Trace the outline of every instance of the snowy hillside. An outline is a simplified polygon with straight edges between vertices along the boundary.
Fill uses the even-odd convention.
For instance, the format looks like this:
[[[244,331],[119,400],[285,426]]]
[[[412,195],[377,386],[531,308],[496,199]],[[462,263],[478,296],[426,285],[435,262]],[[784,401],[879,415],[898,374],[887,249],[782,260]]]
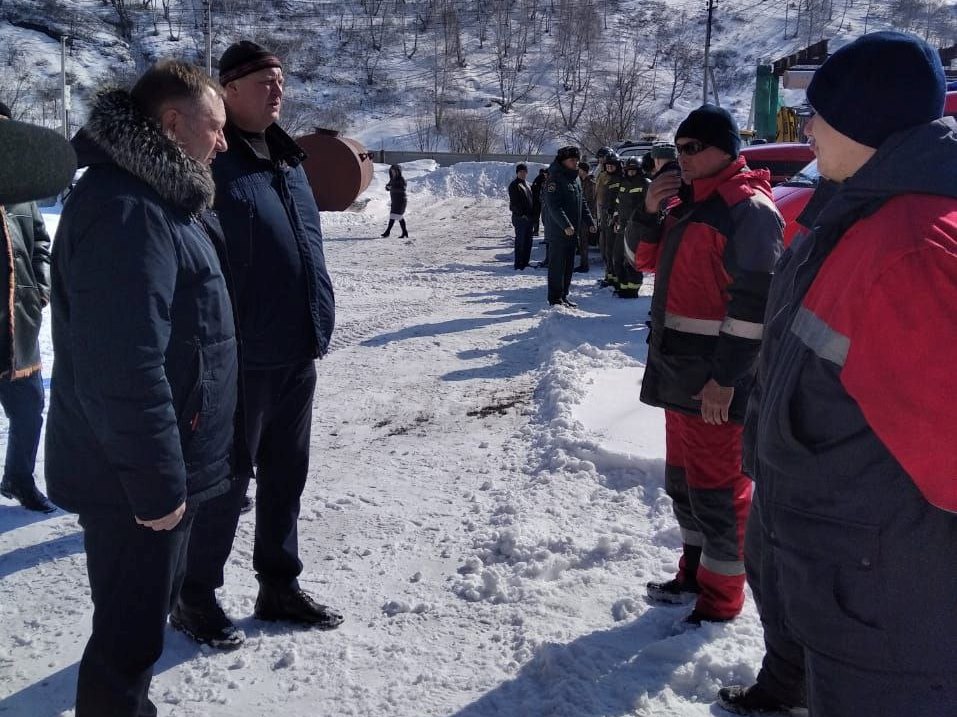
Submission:
[[[697,717],[718,714],[711,701],[720,686],[753,679],[764,648],[752,603],[735,623],[691,629],[679,623],[689,607],[651,607],[643,598],[644,583],[672,572],[681,542],[663,486],[663,415],[637,402],[645,353],[647,298],[620,300],[596,286],[597,273],[575,276],[576,310],[546,307],[543,270],[513,271],[505,195],[509,166],[477,163],[444,170],[422,161],[408,167],[410,240],[379,239],[388,211],[382,166],[363,210],[324,216],[328,264],[336,286],[339,320],[332,353],[318,365],[320,379],[314,413],[312,459],[300,526],[305,588],[346,613],[346,623],[335,632],[300,631],[251,619],[256,585],[251,569],[253,516],[243,516],[221,596],[225,609],[247,633],[247,644],[234,654],[206,650],[171,630],[151,692],[166,717],[332,717],[382,715],[393,717],[597,717],[607,715]],[[72,514],[36,515],[0,501],[0,716],[41,717],[71,715],[78,660],[88,635],[91,613],[81,532]],[[49,377],[49,323],[42,344]]]
[[[592,149],[616,139],[671,131],[689,109],[701,103],[706,3],[687,0],[378,0],[212,0],[212,55],[214,67],[225,47],[239,38],[256,39],[284,56],[289,83],[283,122],[295,132],[319,125],[342,129],[374,149],[437,149],[538,152],[572,140]],[[5,0],[0,6],[0,98],[12,106],[16,116],[51,126],[59,126],[60,36],[68,35],[67,74],[72,93],[71,129],[82,125],[92,89],[105,82],[127,82],[157,57],[174,56],[205,64],[206,3],[199,0]],[[718,4],[714,17],[711,60],[720,101],[733,111],[742,127],[747,124],[757,62],[785,56],[824,37],[836,46],[866,31],[891,27],[915,31],[941,47],[957,42],[956,5],[930,0],[729,0]]]

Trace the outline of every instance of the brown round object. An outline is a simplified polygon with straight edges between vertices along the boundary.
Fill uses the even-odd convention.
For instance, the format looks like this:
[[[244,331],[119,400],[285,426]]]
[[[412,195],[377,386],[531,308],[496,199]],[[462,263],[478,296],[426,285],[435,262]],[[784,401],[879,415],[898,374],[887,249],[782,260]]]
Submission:
[[[374,170],[372,157],[358,141],[340,136],[335,131],[319,129],[296,140],[308,156],[303,165],[320,211],[345,211],[371,183]]]

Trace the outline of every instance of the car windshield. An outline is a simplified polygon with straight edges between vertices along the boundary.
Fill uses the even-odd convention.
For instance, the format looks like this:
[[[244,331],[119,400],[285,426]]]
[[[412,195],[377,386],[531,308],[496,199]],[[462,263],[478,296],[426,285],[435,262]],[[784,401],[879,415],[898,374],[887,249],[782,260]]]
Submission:
[[[817,160],[815,159],[808,164],[786,182],[787,185],[802,186],[811,186],[815,185],[820,176],[817,167]]]

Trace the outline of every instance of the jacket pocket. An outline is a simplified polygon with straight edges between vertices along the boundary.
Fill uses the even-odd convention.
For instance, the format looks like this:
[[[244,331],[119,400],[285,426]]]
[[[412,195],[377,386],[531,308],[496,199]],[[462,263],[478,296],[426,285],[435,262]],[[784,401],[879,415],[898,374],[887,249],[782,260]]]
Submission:
[[[770,531],[778,574],[780,591],[788,622],[796,637],[809,648],[837,659],[878,669],[892,669],[888,636],[884,629],[886,620],[881,567],[881,544],[879,527],[834,518],[775,503],[772,507]]]
[[[188,423],[188,440],[183,440],[183,454],[190,480],[197,479],[198,485],[189,487],[192,492],[212,480],[218,480],[228,475],[232,446],[238,391],[238,364],[235,338],[231,337],[225,340],[196,346],[200,379],[190,398],[192,405],[186,413],[185,419]]]
[[[683,355],[661,352],[660,370],[662,391],[666,396],[668,401],[694,408],[700,407],[700,401],[691,398],[701,390],[710,377],[711,371],[710,359],[704,356],[696,355]]]
[[[190,364],[192,377],[189,390],[182,404],[177,420],[180,430],[181,442],[184,448],[197,429],[201,418],[204,396],[203,386],[204,364],[203,355],[199,339],[195,338],[191,341],[192,349]]]

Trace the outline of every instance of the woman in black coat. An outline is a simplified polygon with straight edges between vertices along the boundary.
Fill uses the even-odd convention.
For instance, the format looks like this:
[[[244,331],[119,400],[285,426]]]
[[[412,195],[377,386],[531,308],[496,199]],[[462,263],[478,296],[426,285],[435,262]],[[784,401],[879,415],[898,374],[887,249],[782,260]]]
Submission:
[[[385,187],[390,193],[390,213],[389,222],[386,231],[380,236],[388,237],[395,221],[399,221],[402,232],[400,238],[409,237],[404,216],[407,204],[406,181],[403,176],[399,165],[393,163],[389,170],[390,181]]]

